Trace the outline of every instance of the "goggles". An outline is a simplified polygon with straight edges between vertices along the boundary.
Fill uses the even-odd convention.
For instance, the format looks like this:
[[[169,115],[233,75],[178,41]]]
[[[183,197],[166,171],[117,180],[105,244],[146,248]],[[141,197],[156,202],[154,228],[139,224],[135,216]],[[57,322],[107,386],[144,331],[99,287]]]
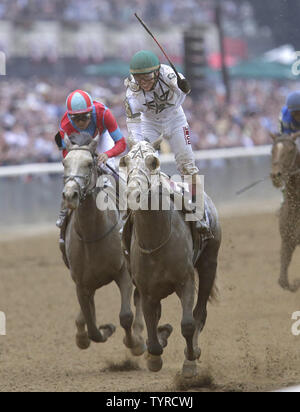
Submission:
[[[70,117],[73,121],[77,122],[78,121],[86,121],[90,119],[92,115],[91,113],[84,113],[82,114],[76,114],[70,115]]]
[[[146,83],[154,80],[155,76],[155,74],[153,71],[152,73],[146,74],[135,74],[133,75],[136,82],[140,84],[141,83]]]

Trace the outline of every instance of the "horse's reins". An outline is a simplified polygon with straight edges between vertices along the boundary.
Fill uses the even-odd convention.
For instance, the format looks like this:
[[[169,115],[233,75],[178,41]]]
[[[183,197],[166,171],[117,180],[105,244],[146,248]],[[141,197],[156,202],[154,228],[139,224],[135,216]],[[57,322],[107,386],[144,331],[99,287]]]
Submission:
[[[141,252],[148,255],[152,254],[158,251],[164,247],[169,241],[171,237],[172,233],[172,219],[173,213],[171,209],[171,211],[169,225],[170,229],[169,230],[169,234],[166,240],[157,247],[153,249],[146,249],[141,246],[137,240],[137,244]],[[137,239],[136,230],[135,228],[135,235],[136,239]]]
[[[90,149],[77,147],[78,148],[72,148],[68,152],[77,150],[88,151],[92,155],[93,161],[93,168],[91,168],[89,174],[84,176],[85,175],[74,175],[64,176],[64,183],[66,184],[70,181],[74,181],[77,185],[79,189],[79,195],[80,199],[79,200],[80,204],[86,199],[88,195],[92,194],[97,188],[96,186],[89,190],[85,189],[90,185],[92,178],[93,170],[97,165],[96,158],[97,160],[97,154],[93,153]],[[118,209],[118,217],[117,221],[105,234],[100,237],[96,239],[91,240],[87,239],[83,239],[78,233],[74,225],[74,229],[76,234],[80,241],[87,243],[93,243],[102,240],[110,234],[115,228],[119,224],[120,218],[120,212]],[[83,188],[78,180],[79,179],[85,179],[85,185]]]
[[[74,225],[74,228],[75,232],[80,241],[81,241],[85,243],[95,243],[106,238],[116,227],[119,223],[120,221],[120,212],[118,209],[118,218],[115,224],[103,235],[95,239],[83,239],[78,233]]]
[[[172,234],[172,217],[173,213],[170,214],[169,230],[169,234],[166,240],[162,242],[159,246],[153,249],[146,249],[141,246],[138,241],[137,242],[138,247],[141,252],[148,255],[152,254],[158,251],[169,242],[170,239]],[[128,185],[130,177],[133,173],[135,171],[144,176],[146,179],[148,187],[148,191],[143,195],[149,195],[149,191],[151,188],[151,183],[148,176],[144,171],[144,170],[138,167],[134,167],[127,175],[127,185]],[[133,160],[136,156],[137,158],[138,153],[141,153],[141,158],[144,159],[144,154],[140,145],[135,152],[132,154],[134,154],[132,158]],[[135,231],[135,236],[137,240],[137,238],[136,233],[136,229],[134,229]],[[131,212],[134,214],[134,211]]]

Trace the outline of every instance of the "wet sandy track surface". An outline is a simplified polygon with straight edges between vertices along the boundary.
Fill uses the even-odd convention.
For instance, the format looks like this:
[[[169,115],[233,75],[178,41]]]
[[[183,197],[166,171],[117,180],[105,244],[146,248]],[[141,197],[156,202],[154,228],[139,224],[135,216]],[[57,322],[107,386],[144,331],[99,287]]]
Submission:
[[[80,351],[75,344],[75,320],[78,310],[74,284],[62,263],[55,234],[51,234],[4,242],[0,241],[0,310],[7,314],[7,336],[0,336],[0,391],[171,391],[189,388],[179,386],[176,377],[182,366],[183,361],[184,340],[180,333],[181,310],[179,301],[175,295],[164,301],[162,322],[169,322],[175,327],[163,356],[163,369],[158,373],[148,372],[143,356],[138,361],[139,370],[115,372],[107,368],[110,361],[120,366],[129,356],[127,349],[122,345],[123,333],[118,321],[119,305],[119,292],[114,284],[99,291],[96,296],[98,324],[111,322],[118,326],[116,332],[105,344],[94,344],[86,351]],[[200,339],[202,355],[199,365],[201,376],[213,381],[208,388],[201,387],[201,380],[194,382],[192,390],[237,391],[253,391],[271,390],[300,382],[300,336],[296,337],[291,334],[291,313],[300,310],[300,290],[294,294],[281,290],[277,283],[279,268],[279,238],[276,215],[263,215],[222,219],[224,235],[219,267],[220,302],[216,305],[209,305],[207,325]],[[291,268],[291,280],[300,277],[300,253],[297,249]]]

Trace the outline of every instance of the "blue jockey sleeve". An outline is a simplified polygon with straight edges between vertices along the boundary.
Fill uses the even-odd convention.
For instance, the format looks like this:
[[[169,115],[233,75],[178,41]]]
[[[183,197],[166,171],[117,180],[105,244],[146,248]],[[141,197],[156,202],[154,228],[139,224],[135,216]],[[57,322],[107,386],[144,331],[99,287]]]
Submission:
[[[123,136],[121,131],[119,127],[114,131],[113,132],[109,132],[110,135],[114,141],[115,142],[117,142],[123,138]]]

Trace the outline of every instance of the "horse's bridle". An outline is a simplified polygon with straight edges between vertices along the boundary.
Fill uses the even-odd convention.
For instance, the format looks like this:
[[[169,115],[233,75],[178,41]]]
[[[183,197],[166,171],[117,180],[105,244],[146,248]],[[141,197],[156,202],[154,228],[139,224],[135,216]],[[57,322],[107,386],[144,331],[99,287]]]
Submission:
[[[98,189],[96,185],[96,180],[95,182],[95,186],[90,189],[88,189],[91,183],[92,179],[93,173],[97,174],[97,161],[98,155],[87,148],[75,147],[77,148],[71,148],[68,152],[78,150],[87,151],[91,154],[93,161],[92,166],[88,175],[74,175],[64,176],[64,181],[66,185],[70,181],[74,181],[77,185],[79,189],[79,203],[82,203],[87,197]],[[118,209],[118,218],[115,224],[105,233],[95,239],[83,239],[78,233],[75,228],[75,232],[79,239],[81,241],[85,243],[93,243],[102,240],[108,236],[116,227],[119,223],[120,219],[120,212]],[[85,183],[84,185],[81,185],[79,179],[84,179]]]
[[[89,189],[89,187],[91,183],[93,174],[97,174],[97,159],[98,155],[92,152],[90,149],[86,148],[77,147],[75,148],[71,148],[68,152],[80,150],[83,151],[88,151],[91,155],[93,160],[93,164],[91,168],[90,169],[89,174],[85,175],[63,175],[64,181],[65,186],[68,182],[73,181],[75,182],[79,190],[79,202],[81,203],[85,200],[87,196],[95,191],[96,187],[95,185],[93,188]],[[83,180],[83,184],[82,185],[80,181],[81,179]],[[96,181],[95,184],[96,186]]]

